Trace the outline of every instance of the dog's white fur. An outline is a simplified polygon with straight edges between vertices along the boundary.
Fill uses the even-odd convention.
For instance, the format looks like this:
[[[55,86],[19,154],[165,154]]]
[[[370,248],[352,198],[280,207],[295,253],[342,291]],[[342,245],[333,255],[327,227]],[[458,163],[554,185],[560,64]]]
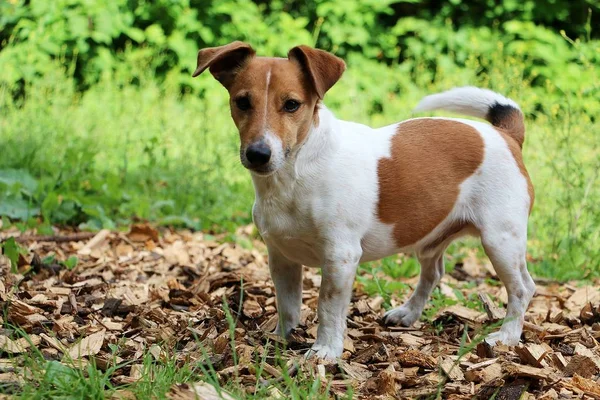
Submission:
[[[275,285],[280,319],[277,331],[285,335],[298,324],[302,297],[302,265],[322,268],[323,276],[318,310],[319,324],[317,339],[311,351],[320,358],[335,358],[342,354],[347,311],[358,264],[402,252],[415,252],[421,264],[422,274],[414,293],[404,305],[386,313],[387,321],[409,325],[419,318],[430,294],[444,273],[443,253],[450,240],[469,232],[460,232],[434,249],[425,251],[424,244],[437,237],[456,220],[472,221],[494,266],[508,293],[507,318],[499,331],[487,337],[490,343],[517,344],[521,336],[524,314],[536,287],[526,268],[527,223],[530,202],[527,183],[504,139],[494,127],[487,123],[462,119],[451,119],[471,126],[479,132],[484,142],[484,160],[476,172],[461,184],[459,197],[447,218],[422,240],[407,248],[398,248],[393,237],[393,226],[379,221],[377,217],[378,187],[378,159],[390,157],[391,139],[396,132],[398,124],[375,129],[360,124],[339,120],[322,104],[318,116],[319,124],[311,129],[304,144],[293,152],[276,171],[268,176],[252,173],[256,196],[252,217],[268,247],[270,269]],[[443,109],[483,118],[495,102],[519,108],[513,101],[491,91],[467,87],[427,97],[417,107],[418,111]],[[283,150],[276,140],[270,140],[273,153],[280,161]]]

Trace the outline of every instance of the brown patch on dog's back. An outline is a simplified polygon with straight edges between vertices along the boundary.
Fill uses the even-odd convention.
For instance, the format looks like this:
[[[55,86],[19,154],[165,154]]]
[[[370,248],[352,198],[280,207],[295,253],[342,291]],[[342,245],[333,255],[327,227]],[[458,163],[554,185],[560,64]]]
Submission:
[[[394,237],[398,247],[404,247],[415,243],[424,237],[443,221],[452,210],[459,194],[459,185],[477,170],[484,158],[484,141],[474,127],[457,121],[427,118],[421,118],[408,121],[400,124],[391,140],[391,158],[379,159],[378,168],[379,188],[378,217],[383,223],[394,224]]]

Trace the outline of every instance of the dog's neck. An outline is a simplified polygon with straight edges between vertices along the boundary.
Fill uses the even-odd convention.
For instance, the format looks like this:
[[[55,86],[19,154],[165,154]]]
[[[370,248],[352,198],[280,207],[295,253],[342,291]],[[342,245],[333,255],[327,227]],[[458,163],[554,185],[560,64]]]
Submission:
[[[316,117],[303,143],[298,145],[291,152],[283,166],[269,176],[262,176],[251,173],[257,198],[264,199],[284,193],[291,193],[297,182],[304,179],[317,179],[323,170],[322,165],[326,163],[332,152],[336,151],[339,144],[338,136],[339,132],[339,122],[328,108],[319,103]]]

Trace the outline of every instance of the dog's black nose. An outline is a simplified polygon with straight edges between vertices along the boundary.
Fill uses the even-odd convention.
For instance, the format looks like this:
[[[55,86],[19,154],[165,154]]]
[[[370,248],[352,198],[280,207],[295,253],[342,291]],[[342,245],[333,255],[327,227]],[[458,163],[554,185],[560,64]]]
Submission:
[[[267,144],[263,141],[259,141],[259,142],[252,144],[247,148],[246,153],[246,157],[252,167],[258,167],[263,166],[268,163],[271,157],[271,150]]]

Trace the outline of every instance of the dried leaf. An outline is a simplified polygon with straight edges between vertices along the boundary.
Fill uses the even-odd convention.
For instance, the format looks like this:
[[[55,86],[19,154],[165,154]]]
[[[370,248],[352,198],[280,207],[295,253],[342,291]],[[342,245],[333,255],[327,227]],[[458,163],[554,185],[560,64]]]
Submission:
[[[43,259],[51,253],[57,263],[77,255],[79,264],[71,272],[61,267],[56,274],[42,268],[34,275],[11,274],[1,260],[0,300],[6,303],[8,322],[26,331],[33,343],[48,360],[73,355],[82,366],[93,361],[97,368],[108,370],[112,361],[109,345],[120,342],[119,364],[125,365],[110,377],[114,386],[131,384],[142,378],[140,366],[146,353],[161,361],[173,355],[178,365],[210,363],[222,382],[234,381],[253,394],[259,367],[263,378],[280,382],[283,376],[275,358],[278,351],[289,361],[287,375],[325,376],[330,397],[344,397],[351,385],[356,398],[414,398],[432,395],[454,400],[480,398],[512,398],[522,392],[521,398],[597,397],[595,383],[583,377],[600,366],[600,319],[599,281],[588,286],[546,283],[538,287],[524,320],[524,344],[516,347],[477,345],[477,350],[463,355],[457,363],[465,323],[469,326],[467,340],[472,340],[472,332],[505,315],[492,299],[507,303],[505,286],[491,285],[479,278],[489,274],[488,267],[471,254],[470,259],[441,281],[441,291],[451,298],[469,298],[480,295],[486,314],[458,304],[440,311],[436,334],[428,321],[421,321],[410,328],[382,326],[383,297],[367,295],[357,283],[348,315],[343,357],[338,363],[303,362],[302,355],[316,340],[318,327],[317,310],[321,274],[305,267],[300,322],[288,341],[273,332],[278,321],[275,292],[266,261],[265,245],[246,234],[255,228],[240,229],[238,234],[254,247],[250,250],[227,242],[224,234],[209,239],[201,232],[165,230],[161,237],[153,227],[140,225],[131,229],[129,234],[100,232],[85,244],[81,240],[38,243],[32,241],[25,259]],[[198,391],[190,384],[173,386],[170,398],[211,398],[217,389],[199,384]],[[13,339],[13,331],[0,331],[0,344],[15,352],[32,351],[27,340]],[[272,384],[264,393],[272,398],[285,398]],[[394,307],[406,300],[402,295],[391,294],[389,301]],[[118,388],[113,398],[132,398],[132,393]],[[231,333],[225,309],[234,317],[235,329]],[[419,277],[400,278],[402,282],[415,286]],[[6,368],[0,359],[0,371],[15,372]],[[548,390],[538,379],[554,385]],[[523,393],[523,380],[531,383]],[[76,338],[93,331],[77,343]],[[262,367],[254,361],[265,359]],[[93,341],[94,335],[105,335]]]
[[[167,396],[169,399],[176,400],[235,400],[229,393],[222,389],[216,390],[218,389],[206,382],[197,382],[199,383],[177,385],[173,386]]]
[[[599,372],[599,370],[597,366],[592,359],[585,355],[575,354],[571,359],[565,367],[564,370],[564,374],[567,376],[572,376],[577,375],[581,376],[585,378],[589,378]]]
[[[26,352],[29,347],[29,343],[23,339],[24,338],[15,341],[5,336],[0,335],[0,350],[9,353],[14,354]]]
[[[70,358],[74,360],[83,357],[98,354],[104,342],[105,335],[106,331],[102,330],[87,336],[80,341],[76,343],[69,349],[68,353]]]
[[[597,382],[575,374],[571,382],[574,386],[583,391],[587,394],[592,394],[600,396],[600,386]]]
[[[434,358],[417,350],[409,350],[401,353],[398,357],[398,362],[404,367],[412,367],[435,368],[436,362]]]
[[[257,301],[250,299],[249,299],[244,302],[243,308],[243,312],[246,317],[255,319],[260,317],[263,315],[264,311],[263,309]]]
[[[440,367],[450,380],[455,381],[461,381],[466,379],[460,367],[450,358],[446,357],[440,363]]]
[[[128,234],[129,239],[135,242],[140,242],[144,243],[150,240],[157,242],[159,241],[159,234],[157,230],[147,224],[140,224],[136,225],[133,225],[130,230]]]
[[[507,362],[502,365],[503,371],[514,376],[534,378],[537,379],[542,379],[550,381],[557,378],[556,374],[549,368],[537,368],[529,366],[518,364],[511,362]]]
[[[110,234],[109,230],[104,229],[100,231],[81,248],[76,252],[80,255],[90,255],[94,249],[98,248],[108,237]]]
[[[545,356],[552,350],[550,349],[546,349],[544,346],[536,344],[526,344],[528,345],[515,346],[514,351],[518,354],[522,361],[530,365],[541,368],[549,366],[544,360]]]
[[[506,314],[505,310],[500,309],[497,305],[493,302],[488,293],[479,293],[478,295],[487,314],[490,321],[497,321],[504,318]]]

